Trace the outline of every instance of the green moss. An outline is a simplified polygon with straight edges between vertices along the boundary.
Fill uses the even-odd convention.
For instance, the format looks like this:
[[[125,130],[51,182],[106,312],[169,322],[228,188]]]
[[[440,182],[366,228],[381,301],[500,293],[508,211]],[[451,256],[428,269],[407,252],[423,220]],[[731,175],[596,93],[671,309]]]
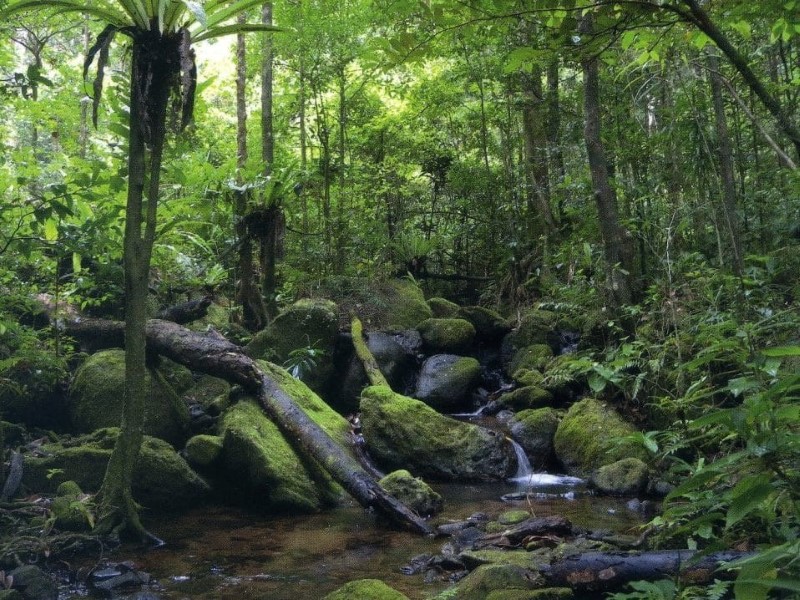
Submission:
[[[635,495],[643,491],[647,486],[649,473],[647,465],[642,461],[636,458],[626,458],[601,467],[592,475],[591,482],[601,492],[612,495]]]
[[[420,475],[440,479],[496,480],[508,476],[513,464],[510,449],[501,435],[468,423],[460,422],[440,414],[422,402],[395,393],[387,387],[371,386],[363,390],[361,404],[363,432],[369,448],[374,458],[388,468],[406,468]]]
[[[253,358],[262,359],[281,364],[289,361],[293,351],[312,347],[323,352],[315,357],[313,368],[303,373],[303,378],[307,385],[318,391],[324,389],[333,373],[333,350],[338,331],[338,317],[336,304],[326,299],[302,299],[293,304],[276,317],[266,328],[257,334],[245,348],[246,353]]]
[[[556,455],[570,474],[585,475],[602,466],[624,458],[634,457],[642,459],[646,458],[645,450],[633,441],[622,441],[636,431],[633,426],[623,420],[613,409],[595,399],[587,398],[572,405],[560,423],[555,435],[554,444]]]
[[[445,352],[458,353],[466,351],[472,343],[475,337],[475,329],[473,325],[464,319],[450,318],[430,318],[421,322],[417,327],[427,348],[434,352]]]
[[[121,421],[123,396],[120,392],[124,387],[125,371],[123,350],[115,349],[99,352],[89,357],[76,373],[71,389],[71,398],[68,409],[73,426],[80,432],[90,432],[101,428],[118,426]],[[147,380],[148,392],[145,407],[145,433],[178,444],[184,440],[184,426],[189,420],[188,411],[164,377],[154,377],[148,369]],[[174,380],[179,369],[172,369]]]
[[[323,600],[408,600],[407,596],[395,590],[379,580],[375,579],[363,579],[350,582],[333,592],[325,596]]]
[[[460,557],[463,561],[466,567],[471,570],[486,564],[515,565],[522,568],[529,569],[533,569],[538,568],[538,564],[533,561],[531,553],[521,550],[503,550],[491,549],[467,550],[461,552]],[[496,531],[491,532],[487,531],[487,533],[498,533],[506,530],[508,528],[495,521],[491,522],[497,526]]]
[[[495,311],[479,306],[467,306],[459,309],[458,316],[470,322],[475,328],[477,337],[484,339],[497,339],[509,332],[511,328],[507,320]]]
[[[208,375],[203,375],[189,388],[181,394],[184,401],[191,402],[198,402],[207,412],[212,407],[216,406],[220,398],[227,400],[231,387],[229,383],[222,379]]]
[[[522,386],[534,386],[541,387],[544,380],[544,376],[540,371],[533,369],[519,369],[513,373],[513,378]]]
[[[439,318],[455,318],[459,316],[459,305],[446,299],[438,297],[433,297],[427,301],[434,317]]]
[[[486,600],[569,600],[575,597],[571,588],[545,588],[534,590],[515,590],[499,591],[493,592],[488,595]]]
[[[514,333],[512,339],[514,347],[518,349],[535,344],[546,344],[548,340],[548,336],[556,329],[558,318],[557,314],[546,310],[534,309],[524,314],[520,321],[520,325]]]
[[[385,328],[391,330],[400,330],[413,329],[424,320],[433,317],[431,309],[425,300],[423,292],[414,281],[406,278],[392,280],[386,283],[384,287],[385,317]]]
[[[454,597],[460,600],[485,600],[490,594],[498,592],[506,593],[517,590],[531,590],[538,586],[542,578],[529,570],[516,565],[504,564],[487,564],[479,567],[473,571],[457,585],[457,592]],[[496,598],[504,598],[502,596],[496,596]]]
[[[526,386],[512,391],[502,395],[499,399],[500,404],[507,408],[517,411],[548,406],[553,402],[553,397],[550,392],[542,388],[535,386]]]
[[[57,496],[77,498],[83,494],[79,484],[72,480],[68,480],[61,483],[58,487],[56,491]]]
[[[25,456],[23,483],[29,490],[47,493],[54,493],[60,484],[69,480],[76,482],[81,489],[93,492],[99,490],[118,432],[117,428],[107,428],[74,440],[68,446],[63,444],[47,444],[42,447],[43,456]],[[193,505],[207,497],[210,488],[165,441],[147,436],[143,442],[139,459],[134,470],[133,496],[138,502],[151,509],[175,508]]]
[[[553,452],[553,439],[559,423],[558,413],[553,409],[547,408],[522,410],[516,414],[510,426],[510,431],[513,439],[521,445],[535,467],[546,465],[551,461]]]
[[[435,515],[443,510],[443,501],[442,496],[433,490],[421,479],[413,477],[408,470],[397,470],[385,476],[379,481],[379,485],[418,514],[425,517]]]
[[[190,464],[194,466],[206,468],[214,466],[220,458],[223,450],[223,441],[220,436],[201,434],[190,438],[187,442],[185,450],[187,459]]]
[[[512,373],[522,369],[544,371],[548,364],[553,359],[553,352],[549,345],[545,344],[532,344],[517,351],[510,363],[508,371]]]
[[[470,357],[461,357],[453,355],[434,355],[425,361],[421,370],[414,395],[418,398],[439,411],[444,412],[460,408],[477,383],[480,376],[481,368],[477,359]]]

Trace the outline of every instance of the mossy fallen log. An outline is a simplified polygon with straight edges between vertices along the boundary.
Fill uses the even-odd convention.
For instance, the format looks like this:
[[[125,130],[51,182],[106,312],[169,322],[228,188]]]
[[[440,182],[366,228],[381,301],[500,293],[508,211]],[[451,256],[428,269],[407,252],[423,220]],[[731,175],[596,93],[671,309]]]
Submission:
[[[223,338],[194,332],[172,322],[152,318],[147,324],[146,331],[148,350],[157,353],[197,371],[216,376],[240,385],[255,396],[267,414],[280,428],[288,441],[301,453],[314,459],[338,483],[363,506],[373,509],[395,524],[426,535],[433,535],[433,530],[427,523],[402,503],[387,493],[359,464],[328,436],[254,360],[242,353],[241,348]],[[66,331],[71,334],[78,329],[81,336],[88,335],[90,327],[105,340],[121,341],[122,323],[94,319],[66,323]]]

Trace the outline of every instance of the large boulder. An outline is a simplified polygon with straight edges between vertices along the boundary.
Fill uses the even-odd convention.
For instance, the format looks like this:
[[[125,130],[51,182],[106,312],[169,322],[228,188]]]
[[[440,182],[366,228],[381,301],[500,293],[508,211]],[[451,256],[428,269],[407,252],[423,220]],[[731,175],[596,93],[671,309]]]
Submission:
[[[557,457],[569,474],[584,476],[601,467],[619,460],[632,457],[644,460],[647,456],[644,448],[628,438],[636,431],[632,425],[622,419],[616,411],[598,400],[589,397],[572,405],[558,426],[554,440],[554,446]]]
[[[447,411],[457,409],[465,405],[470,393],[477,384],[480,377],[480,366],[478,361],[471,357],[464,357],[448,354],[437,354],[426,359],[422,366],[418,379],[414,396],[427,404],[440,411]]]
[[[118,434],[118,428],[107,428],[73,440],[68,444],[47,444],[41,447],[38,456],[25,455],[23,483],[28,489],[43,492],[55,493],[60,484],[71,479],[84,491],[93,492],[98,490],[103,480],[108,462]],[[168,443],[157,438],[145,436],[133,476],[133,495],[137,502],[151,510],[184,508],[198,503],[206,498],[210,491],[208,484],[196,474]]]
[[[250,343],[245,347],[245,351],[249,356],[289,367],[293,366],[297,367],[297,373],[306,384],[318,393],[324,391],[333,374],[333,354],[338,331],[338,317],[336,304],[329,300],[321,299],[301,299],[285,309],[263,330],[254,336]]]
[[[553,441],[559,422],[559,416],[553,408],[541,408],[539,409],[524,410],[516,414],[510,422],[510,432],[513,439],[522,447],[529,459],[534,469],[540,469],[548,466],[554,458],[554,448]]]
[[[407,596],[395,590],[379,580],[375,579],[364,579],[350,582],[333,592],[325,596],[322,600],[408,600]]]
[[[508,333],[511,329],[508,321],[495,311],[479,306],[466,306],[460,308],[458,312],[459,317],[468,321],[474,326],[477,338],[483,340],[498,340]]]
[[[398,394],[384,386],[371,386],[362,391],[361,416],[363,432],[370,454],[383,466],[390,469],[407,469],[421,476],[442,480],[501,480],[511,475],[516,465],[513,450],[502,435],[472,424],[461,422],[440,414],[422,402]]]
[[[458,353],[468,351],[475,337],[475,328],[470,322],[459,318],[430,318],[421,322],[417,327],[422,337],[425,347],[429,352],[450,353]]]
[[[549,391],[537,386],[525,386],[503,394],[498,400],[502,407],[517,411],[548,406],[553,403],[553,396]]]
[[[548,344],[553,338],[554,333],[557,327],[559,318],[557,314],[550,311],[539,309],[534,309],[525,313],[522,317],[519,325],[516,330],[510,335],[515,349],[519,349],[534,344]]]
[[[637,458],[626,458],[601,467],[593,473],[590,481],[593,486],[602,493],[610,495],[636,495],[646,490],[649,480],[649,471],[647,465]]]
[[[413,477],[409,471],[402,469],[388,474],[379,481],[379,485],[390,494],[402,502],[418,514],[424,517],[432,516],[441,512],[444,506],[442,496],[433,490],[421,479]]]
[[[531,344],[516,351],[508,367],[508,374],[513,376],[516,380],[517,376],[516,373],[521,370],[537,370],[543,372],[553,357],[553,352],[550,346],[546,344]]]
[[[460,308],[458,304],[441,297],[431,297],[427,302],[433,313],[433,317],[438,318],[455,318],[459,317],[459,312]]]
[[[416,328],[419,323],[433,316],[431,309],[425,300],[423,292],[415,282],[407,278],[392,280],[386,283],[377,292],[382,293],[382,301],[384,305],[385,324],[383,328],[393,331],[399,331]]]
[[[113,349],[99,352],[89,357],[77,371],[71,387],[68,408],[69,416],[74,429],[80,433],[88,433],[104,427],[117,427],[121,422],[125,376],[125,354],[123,350]],[[182,445],[189,420],[188,409],[178,396],[170,380],[182,385],[192,377],[187,370],[167,361],[155,369],[148,369],[146,377],[145,421],[144,428],[145,434],[166,440],[176,445]]]
[[[341,491],[319,465],[307,457],[299,455],[277,427],[267,416],[255,400],[244,398],[225,412],[221,424],[223,443],[222,460],[226,470],[235,485],[244,489],[250,496],[258,497],[258,505],[265,510],[313,512],[340,499]],[[262,362],[262,366],[286,393],[325,431],[345,449],[349,426],[346,420],[328,406],[302,382],[293,378],[284,370],[274,365]]]

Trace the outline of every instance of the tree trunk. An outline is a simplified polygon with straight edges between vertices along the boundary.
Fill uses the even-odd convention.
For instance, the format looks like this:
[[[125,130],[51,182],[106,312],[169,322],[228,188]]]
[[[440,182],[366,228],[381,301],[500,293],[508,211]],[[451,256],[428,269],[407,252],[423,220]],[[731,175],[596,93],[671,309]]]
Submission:
[[[256,396],[266,413],[279,427],[288,441],[304,456],[310,456],[364,507],[374,509],[393,523],[421,534],[432,535],[433,529],[403,504],[383,490],[371,476],[365,472],[356,460],[342,450],[259,366],[256,361],[242,353],[241,348],[224,339],[194,332],[172,322],[153,319],[147,322],[146,335],[148,349],[197,371],[225,379],[230,383],[237,384]],[[79,338],[88,336],[121,342],[122,325],[111,321],[79,319],[65,323],[67,331]]]
[[[351,334],[354,347],[357,357],[361,360],[371,385],[377,386],[382,385],[390,388],[390,386],[380,369],[375,358],[369,349],[366,342],[363,337],[363,330],[362,323],[357,317],[353,316],[351,324]]]
[[[722,77],[719,71],[720,65],[718,57],[713,54],[707,54],[707,60],[715,119],[717,138],[717,150],[720,166],[722,200],[720,204],[721,214],[717,221],[722,223],[725,231],[724,237],[727,241],[732,260],[732,270],[737,276],[741,276],[743,268],[742,252],[737,211],[737,197],[732,148],[728,127],[722,90],[723,86]]]
[[[100,532],[118,532],[126,529],[143,540],[150,537],[141,524],[131,493],[133,467],[138,457],[143,435],[145,397],[147,393],[146,376],[146,335],[148,284],[152,251],[156,230],[156,219],[169,87],[175,68],[163,57],[170,54],[164,46],[174,41],[150,32],[134,40],[131,73],[128,168],[128,184],[123,255],[125,290],[125,387],[120,433],[109,461],[98,497],[100,510],[97,528]]]
[[[585,123],[584,134],[599,220],[600,228],[603,240],[611,303],[616,307],[631,303],[633,296],[632,276],[633,272],[633,249],[631,236],[620,223],[618,214],[616,193],[610,182],[608,165],[601,137],[600,101],[599,82],[599,61],[596,55],[587,55],[582,61],[584,80],[584,103]],[[590,15],[582,19],[581,32],[590,34],[593,28]]]
[[[690,550],[665,550],[639,553],[593,552],[570,556],[541,570],[550,585],[571,587],[574,591],[595,593],[615,590],[632,581],[647,580],[677,579],[695,585],[709,584],[716,579],[732,579],[735,573],[718,569],[723,563],[745,557],[747,553],[737,552],[721,552],[694,559],[695,552]]]

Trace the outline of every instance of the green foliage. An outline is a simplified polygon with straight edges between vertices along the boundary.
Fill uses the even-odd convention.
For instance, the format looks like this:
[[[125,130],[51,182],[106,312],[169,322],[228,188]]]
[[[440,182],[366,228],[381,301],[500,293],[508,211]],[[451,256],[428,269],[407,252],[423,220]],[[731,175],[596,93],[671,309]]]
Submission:
[[[315,370],[317,366],[318,360],[326,354],[325,350],[318,347],[322,340],[318,340],[310,345],[292,350],[288,354],[288,359],[282,364],[294,378],[301,379]]]

